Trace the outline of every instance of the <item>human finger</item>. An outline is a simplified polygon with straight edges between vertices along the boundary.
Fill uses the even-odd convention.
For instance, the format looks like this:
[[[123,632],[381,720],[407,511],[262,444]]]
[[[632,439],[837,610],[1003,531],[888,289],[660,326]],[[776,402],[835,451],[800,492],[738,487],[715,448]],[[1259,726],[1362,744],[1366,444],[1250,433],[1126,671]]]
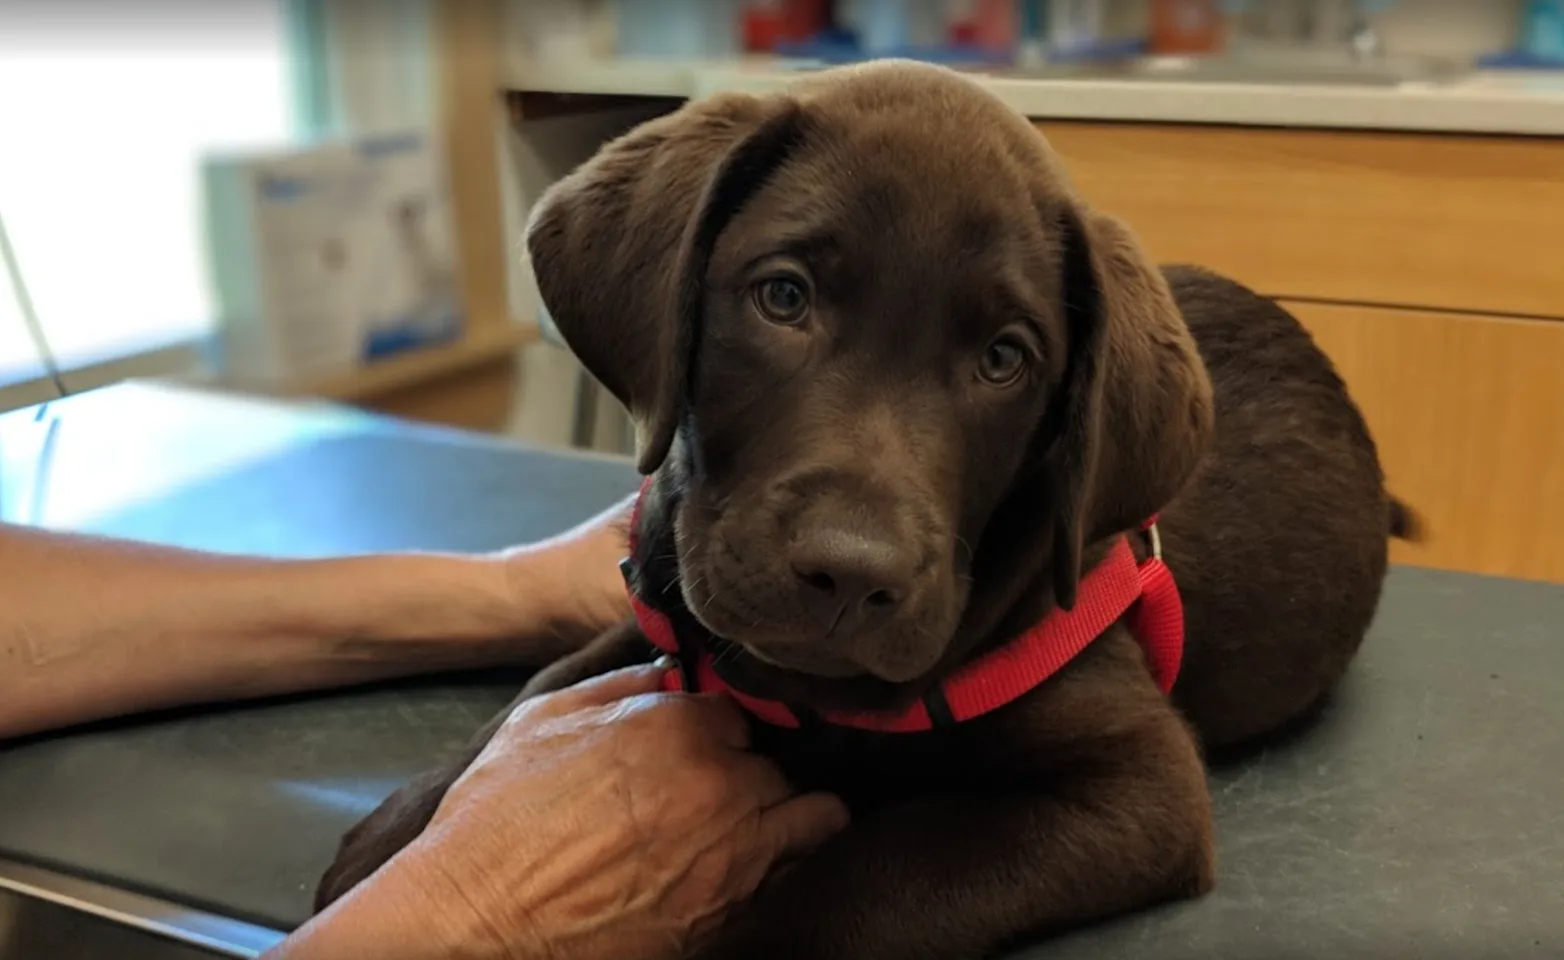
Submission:
[[[835,795],[824,793],[809,793],[785,801],[762,811],[760,823],[761,840],[772,861],[790,859],[814,849],[844,829],[849,823],[849,813],[844,803]]]
[[[693,723],[700,729],[713,734],[721,745],[732,750],[747,750],[751,742],[751,729],[747,720],[730,697],[720,694],[702,694],[689,697],[684,707],[694,715]]]
[[[733,777],[763,812],[782,804],[793,796],[795,791],[776,764],[769,760],[754,754],[736,754],[728,763],[728,775]]]
[[[663,678],[674,662],[669,658],[660,658],[656,662],[631,666],[608,672],[565,688],[542,695],[528,702],[523,708],[533,715],[558,716],[582,710],[609,705],[633,697],[662,690]]]

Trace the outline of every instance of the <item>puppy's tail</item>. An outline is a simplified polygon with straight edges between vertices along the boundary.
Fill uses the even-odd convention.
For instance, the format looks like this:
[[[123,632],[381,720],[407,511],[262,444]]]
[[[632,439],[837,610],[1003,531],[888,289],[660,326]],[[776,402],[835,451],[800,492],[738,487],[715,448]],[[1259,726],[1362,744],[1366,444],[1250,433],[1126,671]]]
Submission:
[[[1425,535],[1425,525],[1421,516],[1405,502],[1392,495],[1389,499],[1389,532],[1391,537],[1409,542],[1421,542]]]

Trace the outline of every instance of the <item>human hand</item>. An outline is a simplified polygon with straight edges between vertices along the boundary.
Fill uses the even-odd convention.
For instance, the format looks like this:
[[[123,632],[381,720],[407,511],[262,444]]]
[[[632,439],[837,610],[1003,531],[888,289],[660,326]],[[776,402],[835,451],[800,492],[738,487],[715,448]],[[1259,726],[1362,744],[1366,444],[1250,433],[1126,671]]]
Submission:
[[[282,956],[549,958],[553,960],[642,960],[679,956],[754,891],[773,865],[814,847],[846,825],[846,810],[836,798],[824,795],[795,796],[772,764],[746,750],[749,728],[726,699],[659,693],[663,667],[647,666],[619,671],[521,704],[466,773],[452,786],[422,836],[311,924]]]

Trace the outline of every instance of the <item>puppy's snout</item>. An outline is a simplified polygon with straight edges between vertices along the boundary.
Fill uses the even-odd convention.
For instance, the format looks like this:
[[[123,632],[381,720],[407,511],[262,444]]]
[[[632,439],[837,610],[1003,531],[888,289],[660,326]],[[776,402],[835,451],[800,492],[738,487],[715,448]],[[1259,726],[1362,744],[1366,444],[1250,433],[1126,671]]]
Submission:
[[[917,570],[912,552],[888,538],[864,535],[839,527],[826,526],[804,531],[795,541],[789,557],[803,608],[828,633],[851,633],[888,616],[908,597]]]

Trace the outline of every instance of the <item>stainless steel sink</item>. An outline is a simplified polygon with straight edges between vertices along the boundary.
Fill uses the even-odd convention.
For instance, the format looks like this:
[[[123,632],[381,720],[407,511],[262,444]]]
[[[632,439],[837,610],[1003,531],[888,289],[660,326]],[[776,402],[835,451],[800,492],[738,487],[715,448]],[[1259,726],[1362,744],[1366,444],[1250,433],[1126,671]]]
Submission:
[[[1157,82],[1393,87],[1411,84],[1448,84],[1469,75],[1469,68],[1455,62],[1421,58],[1382,56],[1356,57],[1346,51],[1320,50],[1281,51],[1268,49],[1203,57],[1177,57],[1151,56],[1101,62],[1048,64],[981,70],[992,76],[1019,79],[1070,80],[1127,80]]]

